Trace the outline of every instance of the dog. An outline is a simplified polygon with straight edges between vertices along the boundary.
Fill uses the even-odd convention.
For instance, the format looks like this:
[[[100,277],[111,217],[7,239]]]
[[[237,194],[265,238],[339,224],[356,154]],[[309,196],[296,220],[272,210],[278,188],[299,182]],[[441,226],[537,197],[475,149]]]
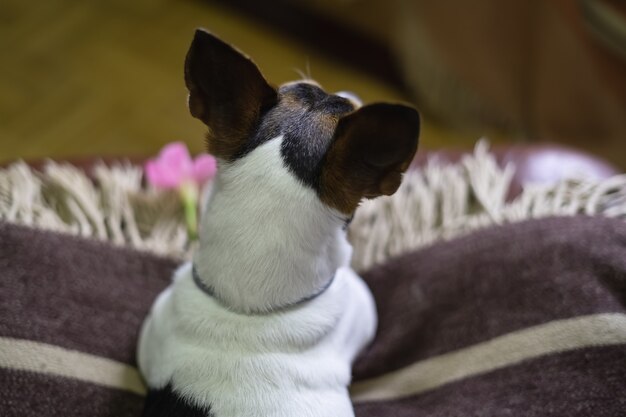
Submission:
[[[394,194],[417,149],[421,117],[414,108],[400,104],[361,104],[356,96],[346,93],[329,94],[309,79],[272,87],[249,58],[207,31],[198,28],[185,59],[185,80],[189,93],[188,103],[191,114],[208,126],[207,148],[218,160],[218,171],[201,220],[199,245],[191,261],[175,271],[172,284],[159,295],[143,325],[138,346],[138,363],[149,389],[143,416],[228,417],[345,417],[354,415],[348,391],[352,364],[357,354],[373,340],[377,322],[374,299],[366,285],[349,266],[352,249],[346,237],[347,226],[362,199]]]

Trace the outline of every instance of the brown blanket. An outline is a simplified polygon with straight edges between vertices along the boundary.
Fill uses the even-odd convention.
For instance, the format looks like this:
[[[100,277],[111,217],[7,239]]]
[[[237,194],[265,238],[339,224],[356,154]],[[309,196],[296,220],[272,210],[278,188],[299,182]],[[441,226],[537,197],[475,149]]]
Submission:
[[[576,217],[535,220],[477,231],[468,236],[405,255],[363,274],[377,300],[380,321],[377,339],[355,364],[352,392],[357,416],[625,416],[626,404],[626,223],[612,219]],[[139,416],[144,392],[135,365],[135,346],[139,325],[157,293],[167,285],[175,263],[164,258],[83,239],[0,223],[0,416]]]

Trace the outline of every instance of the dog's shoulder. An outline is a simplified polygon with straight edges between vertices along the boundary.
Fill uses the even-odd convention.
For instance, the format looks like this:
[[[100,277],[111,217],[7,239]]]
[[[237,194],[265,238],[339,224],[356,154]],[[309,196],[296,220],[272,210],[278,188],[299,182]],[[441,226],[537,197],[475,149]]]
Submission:
[[[168,417],[172,416],[183,417],[216,417],[209,408],[199,407],[190,403],[172,389],[170,384],[160,389],[150,389],[147,395],[143,413],[143,417]]]

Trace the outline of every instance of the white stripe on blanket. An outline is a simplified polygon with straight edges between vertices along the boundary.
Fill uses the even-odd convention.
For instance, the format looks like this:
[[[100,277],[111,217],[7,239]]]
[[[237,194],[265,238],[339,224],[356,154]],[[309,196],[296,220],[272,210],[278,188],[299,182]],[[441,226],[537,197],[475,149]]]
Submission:
[[[76,379],[112,388],[128,391],[142,395],[146,394],[146,389],[137,369],[132,366],[113,360],[44,343],[20,339],[0,337],[0,368],[5,368],[42,373]]]
[[[351,395],[354,402],[392,400],[421,393],[461,379],[481,374],[542,356],[587,347],[621,344],[626,344],[626,314],[598,314],[555,321],[510,333],[488,341],[421,361],[385,375],[353,384],[351,388]],[[144,395],[146,388],[136,368],[117,361],[44,343],[19,339],[0,337],[0,368],[14,369],[72,378],[100,385]]]
[[[626,315],[617,313],[591,315],[554,321],[513,332],[478,344],[414,363],[406,367],[379,377],[358,382],[351,386],[351,395],[354,402],[376,401],[397,399],[421,393],[461,379],[481,374],[541,356],[581,348],[626,343]]]

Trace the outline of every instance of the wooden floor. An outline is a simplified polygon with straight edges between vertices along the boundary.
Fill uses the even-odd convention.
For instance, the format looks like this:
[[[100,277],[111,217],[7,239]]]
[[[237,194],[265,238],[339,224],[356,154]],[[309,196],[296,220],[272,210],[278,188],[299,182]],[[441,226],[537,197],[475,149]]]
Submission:
[[[343,67],[324,56],[317,54],[258,23],[206,2],[187,0],[119,0],[79,2],[70,0],[2,0],[0,7],[0,161],[22,158],[29,159],[103,155],[151,155],[164,144],[174,140],[185,140],[194,152],[202,149],[203,126],[187,113],[182,71],[183,58],[195,28],[201,26],[208,28],[252,55],[270,80],[276,84],[299,78],[297,70],[308,71],[329,90],[350,90],[356,92],[366,101],[405,99],[401,93],[350,68]],[[422,136],[422,143],[428,147],[472,144],[475,138],[452,133],[427,123]]]

